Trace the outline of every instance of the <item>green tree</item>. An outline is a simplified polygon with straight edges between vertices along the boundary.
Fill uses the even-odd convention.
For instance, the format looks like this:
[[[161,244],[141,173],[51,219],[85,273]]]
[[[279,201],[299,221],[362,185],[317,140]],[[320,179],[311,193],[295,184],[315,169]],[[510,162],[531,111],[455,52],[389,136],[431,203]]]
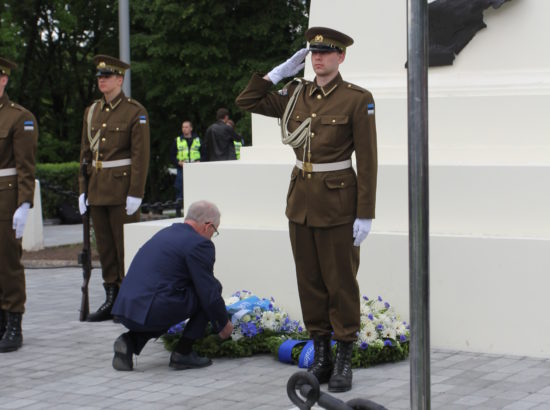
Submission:
[[[0,30],[2,41],[0,52],[18,62],[20,67],[10,79],[8,89],[10,97],[32,111],[37,118],[40,131],[38,157],[38,162],[60,162],[78,159],[82,124],[82,117],[84,109],[96,95],[94,71],[91,62],[93,56],[100,51],[115,53],[119,35],[115,29],[117,21],[117,6],[110,1],[104,0],[87,1],[35,0],[22,1],[10,0],[0,4]]]
[[[170,144],[179,132],[182,119],[193,120],[195,130],[202,136],[209,125],[214,122],[217,108],[226,107],[231,111],[238,130],[250,144],[250,114],[238,110],[233,100],[244,87],[253,72],[266,72],[305,44],[303,33],[306,29],[309,0],[198,0],[185,2],[174,0],[132,0],[131,7],[132,96],[139,100],[149,111],[151,131],[151,163],[145,201],[149,202],[173,198],[166,172]],[[118,55],[118,3],[108,0],[6,0],[0,4],[0,54],[18,62],[19,68],[10,79],[8,90],[10,97],[28,108],[36,115],[40,130],[38,156],[39,163],[75,161],[79,156],[84,108],[101,95],[97,93],[92,57],[97,54]]]
[[[245,137],[246,142],[250,143],[250,116],[237,108],[234,103],[235,98],[245,86],[253,72],[266,72],[289,57],[292,53],[306,44],[302,34],[307,27],[307,13],[310,1],[294,0],[272,0],[268,1],[248,0],[223,1],[217,0],[200,0],[189,2],[169,0],[135,1],[131,3],[132,25],[133,90],[136,97],[146,105],[151,118],[151,147],[152,159],[158,164],[166,163],[170,144],[179,133],[181,121],[188,118],[193,122],[195,130],[202,136],[209,125],[214,122],[217,108],[224,107],[229,109],[240,133]],[[163,185],[157,178],[162,178],[162,172],[157,173],[152,169],[149,175],[148,189],[152,198],[159,198]]]

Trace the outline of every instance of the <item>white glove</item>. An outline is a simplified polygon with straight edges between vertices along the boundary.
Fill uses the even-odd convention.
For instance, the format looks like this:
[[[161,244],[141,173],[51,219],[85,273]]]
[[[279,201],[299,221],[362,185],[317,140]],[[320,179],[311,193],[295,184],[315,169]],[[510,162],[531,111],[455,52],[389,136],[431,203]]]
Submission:
[[[12,227],[15,231],[16,240],[22,237],[28,214],[30,208],[30,204],[28,202],[24,202],[17,208],[13,216]]]
[[[371,229],[372,219],[356,218],[353,225],[353,236],[355,239],[354,246],[359,247],[361,243],[365,240],[369,233]]]
[[[267,74],[270,80],[275,84],[276,84],[284,78],[291,77],[295,75],[304,68],[305,65],[304,60],[309,52],[309,48],[303,48],[297,52],[290,58],[283,63],[278,66],[274,68]]]
[[[142,200],[141,198],[131,197],[133,196],[127,196],[126,203],[126,211],[127,215],[131,215],[135,213],[139,208],[141,204]]]
[[[81,193],[79,197],[79,210],[81,215],[83,215],[85,214],[87,209],[87,205],[89,205],[87,198],[86,198],[84,193]]]

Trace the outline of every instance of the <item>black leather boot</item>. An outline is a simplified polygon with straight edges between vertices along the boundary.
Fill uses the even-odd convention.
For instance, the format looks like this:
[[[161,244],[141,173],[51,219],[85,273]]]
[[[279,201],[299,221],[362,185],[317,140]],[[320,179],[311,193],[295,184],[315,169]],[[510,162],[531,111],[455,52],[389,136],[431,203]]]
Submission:
[[[18,312],[7,312],[7,323],[5,332],[3,337],[0,341],[0,353],[16,351],[22,346],[23,340],[21,325],[22,317],[22,313]]]
[[[89,315],[87,319],[88,322],[96,322],[105,321],[113,319],[113,315],[111,314],[111,310],[114,304],[119,289],[116,284],[103,284],[106,292],[106,298],[105,302],[101,305],[97,311]]]
[[[6,311],[0,309],[0,340],[1,340],[5,332],[7,324]]]
[[[320,384],[328,382],[333,370],[333,358],[330,340],[330,336],[319,336],[314,338],[314,350],[315,352],[314,361],[307,371],[316,377]]]
[[[337,341],[337,350],[335,363],[333,371],[329,381],[328,388],[329,392],[343,392],[351,390],[352,386],[352,374],[351,361],[354,342],[349,342]]]

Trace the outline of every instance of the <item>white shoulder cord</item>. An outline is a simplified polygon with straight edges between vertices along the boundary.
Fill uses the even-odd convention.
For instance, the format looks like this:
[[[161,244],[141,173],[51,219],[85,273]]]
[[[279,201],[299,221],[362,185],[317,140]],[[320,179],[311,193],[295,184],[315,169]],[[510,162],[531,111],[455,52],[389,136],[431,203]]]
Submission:
[[[282,144],[289,145],[293,148],[298,148],[303,145],[303,163],[305,163],[306,149],[308,153],[308,162],[310,162],[311,154],[311,117],[306,118],[295,131],[289,134],[287,126],[290,119],[300,93],[304,85],[300,79],[299,83],[289,100],[284,112],[281,123],[281,128]]]

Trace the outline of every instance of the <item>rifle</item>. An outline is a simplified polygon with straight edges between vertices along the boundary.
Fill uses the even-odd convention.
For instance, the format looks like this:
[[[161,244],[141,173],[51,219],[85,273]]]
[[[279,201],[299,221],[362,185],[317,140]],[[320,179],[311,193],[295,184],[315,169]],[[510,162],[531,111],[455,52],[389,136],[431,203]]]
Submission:
[[[78,256],[78,263],[82,266],[83,282],[81,288],[82,294],[79,320],[84,322],[89,314],[89,300],[88,287],[91,276],[92,266],[90,239],[90,219],[89,208],[87,207],[85,214],[82,215],[83,225],[83,246],[82,251]],[[85,199],[87,199],[89,178],[87,170],[87,161],[84,159],[81,165],[81,174],[84,179],[84,189]]]

